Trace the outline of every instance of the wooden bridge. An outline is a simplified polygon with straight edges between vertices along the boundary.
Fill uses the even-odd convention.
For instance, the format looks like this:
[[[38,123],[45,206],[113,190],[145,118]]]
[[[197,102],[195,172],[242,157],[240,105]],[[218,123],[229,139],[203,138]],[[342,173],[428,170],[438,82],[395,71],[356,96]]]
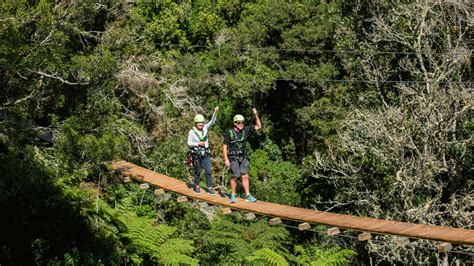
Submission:
[[[197,194],[184,182],[152,171],[125,161],[119,161],[113,164],[113,169],[120,172],[124,175],[167,191],[175,192],[184,196],[216,205],[277,218],[276,220],[284,219],[303,223],[303,225],[318,224],[333,226],[336,232],[338,228],[345,229],[351,229],[363,232],[359,237],[360,240],[366,240],[370,238],[370,233],[394,235],[402,237],[431,240],[447,242],[437,247],[441,251],[447,251],[451,248],[450,243],[474,245],[474,230],[421,224],[417,224],[348,215],[338,214],[334,213],[301,208],[260,201],[253,203],[249,203],[242,199],[238,199],[238,203],[230,203],[230,198],[219,195],[212,196],[207,193]]]

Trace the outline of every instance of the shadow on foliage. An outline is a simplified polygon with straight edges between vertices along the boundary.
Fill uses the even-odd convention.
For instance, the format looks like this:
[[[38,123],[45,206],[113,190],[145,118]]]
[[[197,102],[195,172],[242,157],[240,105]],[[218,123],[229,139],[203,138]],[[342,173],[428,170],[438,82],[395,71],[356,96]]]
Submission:
[[[82,212],[87,205],[84,196],[79,193],[62,188],[54,182],[54,178],[27,158],[10,153],[5,156],[0,157],[0,208],[1,212],[0,247],[0,265],[8,265],[43,264],[67,260],[82,264],[96,264],[100,262],[107,264],[115,264],[119,261],[114,255],[115,241],[109,237],[102,235],[100,230],[95,230]]]

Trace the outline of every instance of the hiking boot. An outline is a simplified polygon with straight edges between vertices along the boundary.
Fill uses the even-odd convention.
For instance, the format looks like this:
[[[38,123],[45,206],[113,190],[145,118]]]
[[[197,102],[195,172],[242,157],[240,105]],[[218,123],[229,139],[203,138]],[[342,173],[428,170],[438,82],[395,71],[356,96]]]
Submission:
[[[255,198],[250,194],[248,194],[245,198],[246,201],[251,202],[255,202],[258,200]]]
[[[231,203],[237,203],[237,198],[235,194],[231,194],[230,201],[231,199]]]
[[[215,191],[212,187],[208,189],[208,193],[212,196],[215,196],[216,195]]]
[[[196,187],[195,186],[194,191],[196,194],[200,194],[201,192],[200,191],[200,187]]]

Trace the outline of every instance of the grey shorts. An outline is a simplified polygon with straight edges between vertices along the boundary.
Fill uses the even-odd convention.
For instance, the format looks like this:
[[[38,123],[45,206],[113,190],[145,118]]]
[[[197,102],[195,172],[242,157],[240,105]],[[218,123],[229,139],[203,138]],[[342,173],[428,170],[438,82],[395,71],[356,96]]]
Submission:
[[[250,165],[249,160],[246,158],[244,158],[241,162],[238,160],[232,160],[230,161],[230,165],[231,173],[233,177],[240,177],[241,175],[248,174]]]

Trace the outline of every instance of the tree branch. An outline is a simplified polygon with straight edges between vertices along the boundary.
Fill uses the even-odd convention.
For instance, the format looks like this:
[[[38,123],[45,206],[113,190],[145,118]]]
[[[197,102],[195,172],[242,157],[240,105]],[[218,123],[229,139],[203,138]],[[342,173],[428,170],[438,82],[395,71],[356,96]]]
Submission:
[[[38,71],[32,70],[28,68],[27,69],[27,70],[33,73],[50,78],[58,80],[65,84],[70,85],[87,85],[90,83],[86,82],[87,83],[79,82],[74,82],[66,80],[61,77],[51,74],[46,73],[42,71]]]

